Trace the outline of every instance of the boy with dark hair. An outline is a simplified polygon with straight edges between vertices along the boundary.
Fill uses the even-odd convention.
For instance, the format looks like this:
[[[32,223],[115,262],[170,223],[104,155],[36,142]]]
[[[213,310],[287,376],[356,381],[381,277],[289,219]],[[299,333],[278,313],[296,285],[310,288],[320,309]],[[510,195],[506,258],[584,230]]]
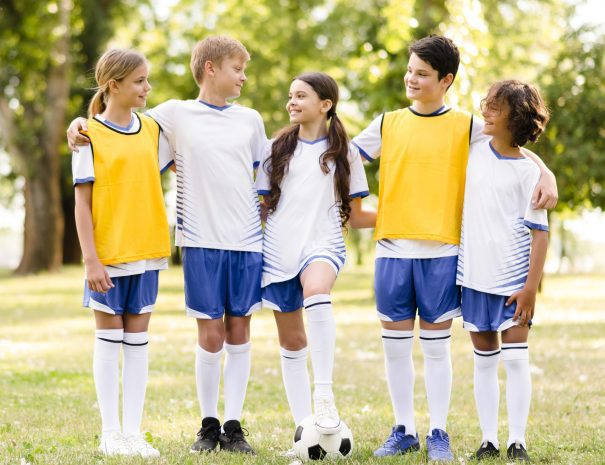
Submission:
[[[389,438],[373,453],[377,456],[388,456],[419,450],[420,446],[414,419],[413,393],[415,376],[412,355],[414,323],[418,312],[421,344],[424,355],[426,388],[430,419],[429,433],[426,442],[429,460],[453,461],[446,423],[451,391],[452,375],[450,348],[452,318],[460,315],[460,288],[455,284],[466,169],[470,143],[481,140],[483,124],[469,113],[447,107],[444,96],[454,80],[459,64],[459,50],[450,39],[440,36],[428,36],[410,45],[410,56],[404,80],[407,97],[413,102],[410,107],[382,114],[353,140],[365,158],[372,161],[380,156],[379,202],[375,238],[377,242],[376,254],[375,287],[377,310],[381,323],[387,381],[395,415],[395,425]],[[556,202],[556,184],[551,172],[537,159],[544,175],[536,188],[534,196],[540,207],[552,207]]]

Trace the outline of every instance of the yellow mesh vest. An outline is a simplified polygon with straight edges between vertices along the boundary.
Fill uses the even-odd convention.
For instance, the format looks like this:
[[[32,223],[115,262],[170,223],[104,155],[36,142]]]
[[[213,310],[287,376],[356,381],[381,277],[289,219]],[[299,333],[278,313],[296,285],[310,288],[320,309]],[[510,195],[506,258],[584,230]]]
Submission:
[[[385,113],[382,125],[382,145],[380,159],[379,198],[378,214],[375,238],[435,240],[452,244],[459,244],[466,169],[468,156],[471,118],[469,113],[453,110],[434,116],[419,116],[407,108]]]
[[[95,243],[99,260],[104,264],[114,264],[139,260],[166,257],[170,255],[170,245],[169,232],[159,172],[158,153],[159,127],[151,118],[136,114],[141,123],[139,132],[132,134],[123,134],[108,127],[94,119],[88,119],[88,130],[85,134],[90,138],[93,155],[95,178],[92,190],[92,213]]]

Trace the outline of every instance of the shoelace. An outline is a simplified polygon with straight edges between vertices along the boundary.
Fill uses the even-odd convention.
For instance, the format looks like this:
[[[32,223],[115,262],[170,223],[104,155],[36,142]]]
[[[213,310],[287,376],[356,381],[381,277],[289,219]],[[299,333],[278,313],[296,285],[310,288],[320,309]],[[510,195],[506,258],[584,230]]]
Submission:
[[[127,440],[122,434],[118,433],[112,433],[112,435],[108,438],[108,442],[110,442],[114,445],[114,449],[118,449],[126,451],[130,451],[130,445]]]
[[[316,416],[328,416],[336,418],[338,417],[337,411],[334,405],[330,400],[326,399],[320,399],[315,402]]]
[[[219,434],[219,429],[215,428],[212,424],[211,426],[203,427],[198,431],[197,436],[201,439],[207,439],[205,438],[213,439],[217,440],[220,433]]]
[[[440,434],[431,437],[431,442],[435,448],[437,450],[441,452],[445,452],[449,451],[449,440],[447,437],[443,436]]]
[[[249,434],[248,430],[242,427],[239,429],[234,430],[229,434],[230,433],[225,433],[230,440],[230,441],[235,442],[240,442],[245,441],[244,437],[249,435]]]
[[[143,437],[138,435],[133,435],[135,436],[131,436],[131,444],[135,446],[138,449],[142,449],[149,450],[147,451],[155,450],[151,444],[146,441]]]
[[[405,435],[404,433],[398,431],[394,431],[385,442],[385,446],[392,447],[397,447],[399,442],[400,442],[404,439]]]

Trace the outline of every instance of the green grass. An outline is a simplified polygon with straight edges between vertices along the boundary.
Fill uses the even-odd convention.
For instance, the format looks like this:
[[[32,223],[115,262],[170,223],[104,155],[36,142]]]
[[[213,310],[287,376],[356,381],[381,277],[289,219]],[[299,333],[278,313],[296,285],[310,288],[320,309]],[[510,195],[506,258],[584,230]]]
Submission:
[[[83,276],[81,268],[67,268],[61,273],[18,278],[0,271],[0,464],[21,464],[22,459],[33,464],[139,464],[141,459],[105,458],[96,451],[100,426],[91,371],[94,327],[90,312],[80,307]],[[533,387],[532,407],[528,428],[528,444],[534,463],[595,465],[605,463],[605,347],[604,276],[548,277],[539,301],[530,340]],[[196,332],[194,322],[184,315],[181,270],[175,268],[162,273],[160,294],[150,330],[150,375],[143,428],[151,433],[154,445],[163,453],[157,464],[289,464],[289,460],[277,455],[290,445],[293,427],[281,381],[277,336],[271,312],[265,310],[252,319],[253,363],[244,414],[244,426],[250,430],[250,441],[259,453],[255,458],[221,454],[193,456],[187,452],[200,423],[193,373]],[[340,412],[354,432],[356,442],[351,464],[414,464],[427,462],[424,454],[380,460],[372,458],[372,450],[386,438],[393,420],[384,374],[379,324],[374,314],[371,268],[348,268],[339,279],[334,294],[338,336],[335,375],[335,390]],[[454,323],[453,355],[454,383],[448,427],[458,463],[466,463],[481,439],[472,394],[472,348],[459,320]],[[414,356],[417,379],[415,391],[416,418],[419,431],[425,434],[428,424],[421,351],[416,341]],[[501,370],[500,440],[504,443],[507,435],[503,375]],[[507,463],[504,459],[485,463]]]

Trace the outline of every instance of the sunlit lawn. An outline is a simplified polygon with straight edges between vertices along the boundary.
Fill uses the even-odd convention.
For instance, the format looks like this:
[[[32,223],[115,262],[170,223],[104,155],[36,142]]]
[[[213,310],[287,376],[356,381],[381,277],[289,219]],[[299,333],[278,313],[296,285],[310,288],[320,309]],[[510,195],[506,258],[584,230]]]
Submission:
[[[83,280],[81,268],[69,268],[58,274],[15,279],[5,272],[0,274],[0,464],[50,464],[143,463],[142,459],[105,458],[96,451],[100,426],[91,371],[93,321],[88,311],[80,307]],[[528,431],[528,444],[534,463],[573,464],[605,464],[605,290],[605,276],[548,277],[545,281],[530,342],[533,383],[533,400]],[[293,427],[281,382],[276,332],[271,312],[265,310],[252,319],[253,363],[244,416],[250,442],[259,451],[257,457],[242,457],[222,453],[194,457],[187,452],[201,421],[193,378],[195,323],[183,313],[182,273],[176,267],[162,273],[160,294],[150,333],[151,365],[144,425],[163,456],[154,463],[171,464],[289,464],[289,460],[278,455],[290,445]],[[380,460],[373,459],[371,453],[387,436],[393,421],[384,375],[379,325],[375,317],[371,284],[373,271],[369,268],[348,268],[339,279],[334,294],[338,332],[335,389],[341,414],[355,433],[356,447],[350,463],[426,463],[424,454]],[[453,340],[454,388],[448,426],[458,463],[465,463],[481,441],[472,394],[472,349],[460,322],[456,320]],[[428,423],[420,348],[416,342],[415,357],[417,380],[415,394],[418,430],[425,435]],[[499,441],[505,443],[507,435],[503,382]],[[504,459],[486,463],[507,463]]]

